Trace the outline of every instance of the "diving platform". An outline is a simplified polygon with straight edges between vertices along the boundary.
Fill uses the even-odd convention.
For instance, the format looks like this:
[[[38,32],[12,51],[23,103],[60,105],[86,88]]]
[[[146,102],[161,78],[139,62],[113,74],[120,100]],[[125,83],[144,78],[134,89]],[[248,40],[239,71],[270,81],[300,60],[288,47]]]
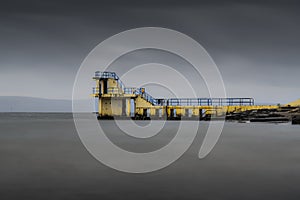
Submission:
[[[155,98],[146,92],[146,88],[125,87],[124,83],[120,79],[118,75],[114,72],[104,72],[96,71],[93,78],[97,84],[93,89],[93,96],[95,100],[95,111],[98,119],[129,118],[140,120],[153,119],[165,119],[174,120],[178,119],[195,120],[208,120],[214,118],[223,117],[229,113],[243,112],[248,110],[269,109],[277,109],[278,105],[255,105],[254,99],[249,97],[245,98],[171,98],[161,99]]]

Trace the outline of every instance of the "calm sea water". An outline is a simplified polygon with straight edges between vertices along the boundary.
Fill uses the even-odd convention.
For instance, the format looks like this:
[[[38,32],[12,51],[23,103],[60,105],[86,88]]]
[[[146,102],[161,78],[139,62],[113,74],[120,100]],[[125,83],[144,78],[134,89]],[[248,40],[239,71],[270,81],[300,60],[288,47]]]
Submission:
[[[0,111],[0,120],[39,120],[49,120],[54,119],[52,120],[61,119],[73,119],[73,117],[72,113],[39,113],[23,112],[1,113]]]
[[[75,128],[71,113],[0,113],[0,199],[125,199],[248,199],[300,199],[300,126],[295,126],[288,124],[257,124],[225,123],[221,137],[213,151],[205,159],[199,160],[197,155],[207,128],[208,122],[201,122],[197,137],[187,152],[178,160],[168,167],[152,173],[144,174],[129,174],[116,171],[100,163],[91,156],[81,143]],[[178,128],[178,122],[171,121],[165,124],[165,130],[159,135],[147,141],[130,139],[125,136],[121,136],[113,121],[102,121],[101,124],[111,139],[122,148],[138,152],[151,150],[162,147],[173,137],[173,132]],[[149,122],[138,122],[142,126]]]

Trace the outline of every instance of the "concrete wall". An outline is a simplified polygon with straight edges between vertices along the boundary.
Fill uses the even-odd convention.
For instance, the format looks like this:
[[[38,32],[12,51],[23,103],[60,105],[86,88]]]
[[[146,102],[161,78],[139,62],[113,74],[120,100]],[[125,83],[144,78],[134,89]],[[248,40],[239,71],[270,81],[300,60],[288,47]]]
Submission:
[[[102,116],[130,116],[130,99],[128,98],[101,98],[101,99],[99,102],[99,111],[102,111],[98,113]]]

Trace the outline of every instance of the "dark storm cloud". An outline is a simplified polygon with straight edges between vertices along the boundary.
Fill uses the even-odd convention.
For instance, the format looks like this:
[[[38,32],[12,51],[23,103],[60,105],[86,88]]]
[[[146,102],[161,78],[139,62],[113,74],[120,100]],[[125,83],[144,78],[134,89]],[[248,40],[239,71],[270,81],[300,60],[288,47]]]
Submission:
[[[300,73],[299,61],[300,43],[298,37],[300,33],[300,18],[298,1],[212,1],[53,1],[2,1],[0,8],[0,55],[1,83],[1,95],[12,95],[35,96],[50,98],[70,98],[75,74],[85,56],[100,42],[112,35],[131,28],[150,26],[165,27],[180,31],[192,37],[205,47],[218,65],[223,76],[228,93],[232,96],[252,96],[261,101],[271,101],[275,99],[282,102],[300,97],[294,91],[300,83],[298,77]],[[18,84],[15,79],[21,79],[24,83]],[[269,91],[271,95],[265,95],[265,91]],[[281,90],[280,96],[276,91]]]

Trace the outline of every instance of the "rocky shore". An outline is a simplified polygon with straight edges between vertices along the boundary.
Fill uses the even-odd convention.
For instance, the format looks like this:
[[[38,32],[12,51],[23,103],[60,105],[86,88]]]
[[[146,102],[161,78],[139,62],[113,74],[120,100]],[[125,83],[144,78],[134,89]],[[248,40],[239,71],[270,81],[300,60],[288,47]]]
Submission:
[[[249,111],[241,112],[228,113],[226,116],[226,120],[230,121],[231,120],[243,122],[243,121],[258,122],[279,122],[277,123],[283,122],[287,122],[291,121],[293,125],[294,124],[300,124],[300,107],[294,107],[288,106],[286,107],[281,107],[278,109],[269,109],[253,110]]]

